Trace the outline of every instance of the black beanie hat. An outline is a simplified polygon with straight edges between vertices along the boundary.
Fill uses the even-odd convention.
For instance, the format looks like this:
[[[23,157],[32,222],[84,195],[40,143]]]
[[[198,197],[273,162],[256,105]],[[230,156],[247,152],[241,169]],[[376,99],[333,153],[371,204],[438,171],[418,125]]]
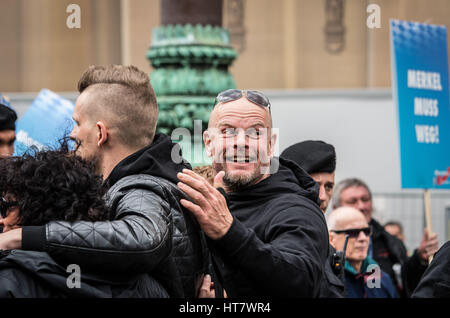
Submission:
[[[15,123],[17,119],[17,115],[15,111],[10,107],[4,103],[0,100],[0,131],[5,130],[15,130]]]
[[[303,168],[308,174],[324,172],[331,173],[335,171],[336,165],[336,154],[333,146],[322,141],[316,141],[308,140],[293,145],[287,148],[279,156],[293,161]]]

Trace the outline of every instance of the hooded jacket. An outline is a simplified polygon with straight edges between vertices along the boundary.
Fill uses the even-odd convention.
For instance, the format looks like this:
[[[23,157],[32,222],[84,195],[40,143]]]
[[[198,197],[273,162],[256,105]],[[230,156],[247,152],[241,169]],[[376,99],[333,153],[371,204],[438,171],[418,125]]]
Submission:
[[[87,273],[80,267],[78,273],[70,268],[64,268],[56,263],[47,253],[30,251],[14,250],[10,251],[1,251],[0,256],[0,298],[50,298],[82,297],[121,298],[125,297],[164,298],[169,297],[163,287],[149,275],[141,274],[121,281],[117,277],[113,278],[103,277],[93,274]]]
[[[283,297],[317,297],[328,252],[328,232],[324,216],[319,207],[318,194],[318,185],[303,169],[289,161],[279,158],[280,165],[278,171],[267,178],[238,192],[228,193],[229,208],[233,216],[233,222],[228,232],[221,239],[209,241],[218,268],[223,280],[224,289],[230,297],[264,296]]]
[[[109,189],[105,197],[107,204],[115,213],[114,221],[96,222],[51,222],[44,226],[22,228],[22,244],[24,249],[48,252],[52,258],[62,265],[76,263],[90,271],[100,271],[104,274],[131,275],[142,273],[149,273],[160,282],[172,297],[194,297],[207,266],[207,257],[204,242],[199,227],[188,211],[180,205],[179,200],[185,196],[174,184],[179,181],[175,175],[184,168],[190,168],[189,164],[184,161],[177,163],[172,160],[172,149],[179,146],[172,143],[168,136],[157,133],[152,144],[138,151],[119,162],[105,182]]]

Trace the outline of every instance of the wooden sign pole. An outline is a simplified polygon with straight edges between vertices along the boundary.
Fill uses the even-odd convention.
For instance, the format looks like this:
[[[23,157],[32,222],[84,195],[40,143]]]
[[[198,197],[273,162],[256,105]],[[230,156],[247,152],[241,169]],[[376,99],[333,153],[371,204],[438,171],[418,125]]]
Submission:
[[[428,231],[428,235],[431,235],[432,233],[432,225],[431,208],[430,197],[430,193],[429,189],[425,189],[424,194],[425,209],[425,213],[426,227]],[[434,256],[430,256],[428,260],[430,264]]]

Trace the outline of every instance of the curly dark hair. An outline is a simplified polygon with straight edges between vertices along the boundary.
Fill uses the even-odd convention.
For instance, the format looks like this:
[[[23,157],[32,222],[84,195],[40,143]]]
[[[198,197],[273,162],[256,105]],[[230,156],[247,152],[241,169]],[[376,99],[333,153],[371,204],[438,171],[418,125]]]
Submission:
[[[89,221],[103,221],[112,219],[111,213],[102,198],[106,190],[100,176],[95,175],[93,164],[86,161],[69,151],[68,146],[64,144],[57,150],[44,150],[26,154],[20,157],[12,157],[0,158],[0,194],[13,196],[18,203],[20,225],[24,226],[35,225],[44,225],[50,221],[59,220],[72,222],[80,220]]]

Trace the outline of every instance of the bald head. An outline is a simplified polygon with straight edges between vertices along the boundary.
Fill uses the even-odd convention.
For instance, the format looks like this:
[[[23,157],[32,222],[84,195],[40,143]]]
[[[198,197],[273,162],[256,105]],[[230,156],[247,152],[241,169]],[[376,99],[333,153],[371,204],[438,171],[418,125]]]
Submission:
[[[235,114],[236,113],[242,116],[255,116],[261,117],[264,123],[266,128],[272,128],[272,118],[268,108],[263,107],[253,103],[244,96],[240,98],[240,99],[224,103],[220,103],[215,106],[210,114],[210,116],[208,124],[208,128],[217,128],[219,124],[219,120],[223,115],[225,113]]]
[[[331,212],[327,219],[328,229],[331,230],[342,230],[352,228],[353,224],[358,223],[364,224],[364,228],[368,226],[367,222],[364,216],[360,211],[355,208],[349,207],[341,207],[336,209]]]

